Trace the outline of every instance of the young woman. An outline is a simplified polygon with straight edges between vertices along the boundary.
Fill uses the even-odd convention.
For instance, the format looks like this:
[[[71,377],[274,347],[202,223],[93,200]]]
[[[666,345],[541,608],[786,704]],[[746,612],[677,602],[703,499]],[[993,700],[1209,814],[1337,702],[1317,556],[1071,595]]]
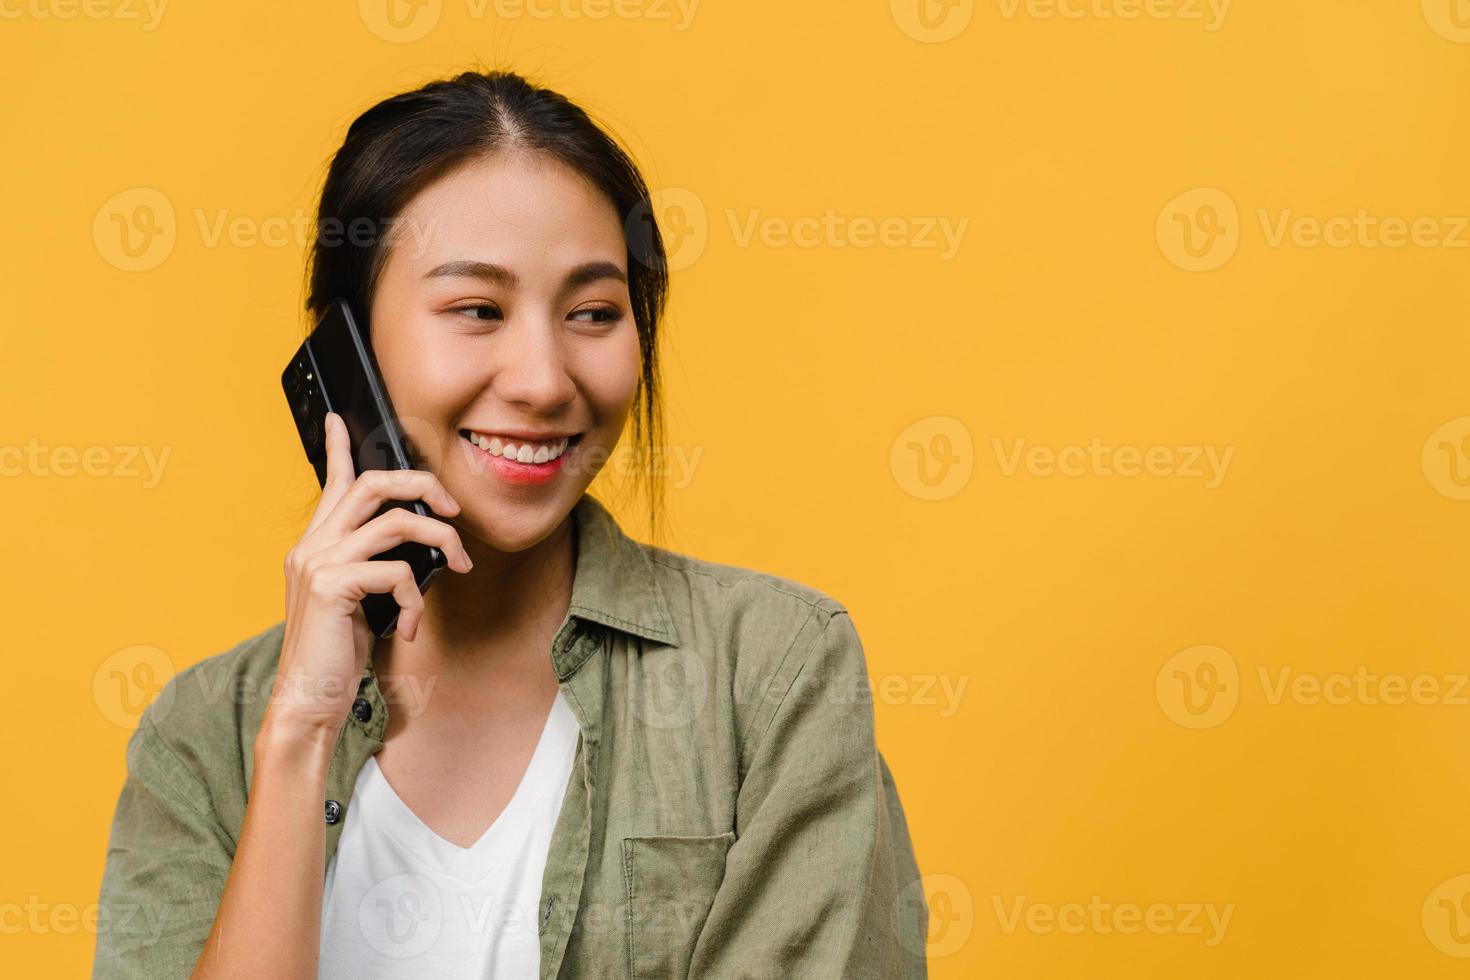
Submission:
[[[511,73],[467,73],[382,101],[353,122],[323,189],[306,306],[314,321],[342,296],[365,323],[395,409],[428,462],[412,473],[355,472],[344,425],[328,416],[329,478],[305,533],[287,554],[285,621],[175,676],[132,736],[102,884],[96,977],[227,977],[906,978],[923,976],[927,914],[898,795],[876,743],[862,647],[847,611],[830,597],[790,580],[676,554],[630,540],[587,488],[632,417],[634,438],[648,451],[660,434],[656,332],[667,288],[665,255],[643,180],[626,153],[576,105]],[[407,539],[443,548],[450,566],[421,597],[405,564],[368,559]],[[358,601],[391,591],[403,608],[396,634],[378,640],[366,626]],[[423,500],[436,516],[376,512],[386,500]]]

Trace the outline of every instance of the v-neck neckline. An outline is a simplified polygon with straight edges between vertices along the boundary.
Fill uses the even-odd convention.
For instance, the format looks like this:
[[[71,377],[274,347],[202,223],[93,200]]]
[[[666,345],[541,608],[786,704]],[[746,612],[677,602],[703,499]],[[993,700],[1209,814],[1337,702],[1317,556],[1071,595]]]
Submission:
[[[373,767],[364,790],[374,802],[387,810],[391,818],[385,830],[403,847],[420,860],[428,861],[440,872],[464,881],[481,880],[507,856],[497,844],[523,822],[530,813],[552,789],[561,790],[562,786],[539,780],[530,786],[532,773],[554,765],[551,753],[565,749],[569,758],[574,755],[576,738],[581,729],[559,689],[543,724],[537,743],[510,799],[476,841],[466,847],[451,842],[429,827],[402,799],[377,764],[375,754],[364,763]]]

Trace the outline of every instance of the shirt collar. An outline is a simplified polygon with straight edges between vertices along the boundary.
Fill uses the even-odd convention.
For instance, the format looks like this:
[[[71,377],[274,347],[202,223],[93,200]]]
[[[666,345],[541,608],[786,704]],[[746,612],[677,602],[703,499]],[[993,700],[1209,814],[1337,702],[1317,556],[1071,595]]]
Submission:
[[[606,507],[585,491],[571,512],[577,549],[568,620],[575,618],[676,647],[679,638],[646,547],[625,535]],[[351,720],[380,745],[386,732],[387,706],[377,685],[372,654],[378,638],[369,631],[367,660],[360,680],[358,701],[365,701],[365,718],[354,709]],[[560,649],[560,639],[570,625],[569,621],[553,643],[552,661],[562,681],[574,674],[592,651],[591,644],[576,644],[573,649]]]
[[[672,646],[678,646],[679,638],[656,578],[652,562],[644,546],[625,535],[616,521],[601,503],[585,492],[571,511],[578,545],[569,613],[583,619]]]
[[[571,511],[577,548],[569,615],[671,646],[678,646],[679,638],[645,547],[624,534],[617,522],[602,504],[585,491]],[[364,673],[365,678],[371,673],[371,653],[378,637],[369,634],[369,664]]]

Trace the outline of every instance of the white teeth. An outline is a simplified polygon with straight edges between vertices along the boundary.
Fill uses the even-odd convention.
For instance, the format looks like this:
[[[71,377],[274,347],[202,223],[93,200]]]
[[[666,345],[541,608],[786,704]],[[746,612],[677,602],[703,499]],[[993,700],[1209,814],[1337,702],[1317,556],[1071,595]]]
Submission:
[[[471,433],[470,438],[472,442],[492,455],[497,455],[523,463],[532,464],[541,464],[557,458],[565,451],[570,442],[570,438],[561,438],[548,443],[524,443],[519,445],[509,442],[502,442],[499,437],[492,437],[477,433]]]

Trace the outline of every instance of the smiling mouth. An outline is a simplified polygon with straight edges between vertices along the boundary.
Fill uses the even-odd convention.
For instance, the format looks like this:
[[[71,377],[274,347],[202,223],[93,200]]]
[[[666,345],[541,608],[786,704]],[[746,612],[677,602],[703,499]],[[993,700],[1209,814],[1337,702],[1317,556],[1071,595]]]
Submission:
[[[558,459],[571,447],[576,445],[582,437],[583,433],[546,441],[535,441],[520,439],[512,439],[459,429],[459,435],[483,451],[510,461],[528,465],[543,465]]]

